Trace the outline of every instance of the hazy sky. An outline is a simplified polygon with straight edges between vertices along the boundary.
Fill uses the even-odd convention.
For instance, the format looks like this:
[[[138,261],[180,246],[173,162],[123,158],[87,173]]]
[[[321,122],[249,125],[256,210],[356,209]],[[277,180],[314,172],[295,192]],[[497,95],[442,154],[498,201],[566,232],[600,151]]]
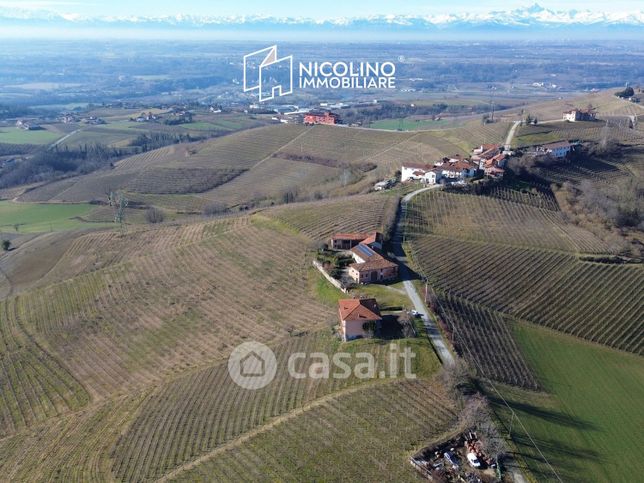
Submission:
[[[102,1],[46,0],[35,1],[25,0],[0,0],[0,7],[36,10],[50,10],[65,14],[74,13],[86,16],[151,16],[184,14],[189,15],[229,16],[258,14],[263,15],[323,18],[383,14],[416,14],[420,15],[450,13],[475,12],[494,10],[507,10],[532,5],[531,1],[416,0],[328,0],[322,1],[300,0],[225,0],[184,0],[180,2],[173,0],[106,0]],[[629,0],[610,0],[560,1],[540,0],[538,5],[555,10],[586,9],[606,12],[619,11],[635,11],[642,9],[642,2]]]

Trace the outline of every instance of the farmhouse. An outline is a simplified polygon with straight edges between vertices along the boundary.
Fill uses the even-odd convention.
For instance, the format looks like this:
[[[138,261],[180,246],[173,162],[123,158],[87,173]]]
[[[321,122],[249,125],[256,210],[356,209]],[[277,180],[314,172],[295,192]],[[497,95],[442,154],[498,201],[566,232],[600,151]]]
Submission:
[[[16,122],[16,126],[18,129],[27,130],[42,130],[41,126],[34,122],[28,121],[19,120]]]
[[[565,158],[569,154],[572,149],[572,144],[567,141],[562,141],[558,142],[541,145],[536,147],[534,155],[549,155],[555,158]]]
[[[374,332],[378,329],[382,321],[379,308],[375,299],[371,298],[367,299],[342,299],[338,301],[339,307],[338,311],[339,315],[342,339],[346,341],[361,338],[367,338],[372,337]]]
[[[479,169],[485,169],[487,163],[489,165],[488,161],[493,160],[503,168],[505,157],[501,145],[497,144],[484,144],[472,151],[471,160],[479,165]]]
[[[375,231],[368,233],[336,233],[331,239],[331,248],[337,250],[349,250],[362,243],[363,244],[376,249],[382,249],[383,237],[381,233]]]
[[[504,169],[501,168],[495,165],[491,165],[493,166],[487,166],[484,168],[484,172],[486,176],[493,178],[502,178],[504,174]]]
[[[423,164],[407,163],[401,167],[401,182],[414,181],[419,181],[423,183],[432,185],[437,183],[440,179],[442,171],[432,166]]]
[[[460,158],[460,155],[459,158],[444,158],[441,162],[436,164],[440,171],[442,177],[461,180],[466,178],[475,176],[478,166]]]
[[[59,119],[61,123],[68,124],[78,122],[78,118],[72,114],[62,114]]]
[[[355,263],[349,265],[348,274],[352,281],[359,284],[365,284],[395,280],[398,276],[398,265],[385,258],[367,245],[360,243],[351,250]]]
[[[571,110],[563,112],[563,120],[571,122],[582,121],[596,121],[596,113],[593,108],[583,109],[576,108]]]
[[[317,112],[318,111],[314,111],[307,113],[304,117],[304,124],[309,125],[319,124],[332,125],[338,124],[339,120],[339,116],[329,111]]]

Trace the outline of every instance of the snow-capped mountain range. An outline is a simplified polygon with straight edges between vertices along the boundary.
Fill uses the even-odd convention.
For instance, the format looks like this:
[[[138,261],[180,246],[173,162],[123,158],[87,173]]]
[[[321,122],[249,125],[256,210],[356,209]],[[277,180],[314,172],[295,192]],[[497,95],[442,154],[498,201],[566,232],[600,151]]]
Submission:
[[[349,31],[380,30],[395,32],[439,32],[463,30],[472,32],[497,31],[523,31],[562,30],[571,29],[585,32],[626,30],[644,34],[644,10],[625,12],[603,12],[587,10],[551,10],[535,4],[528,7],[502,11],[432,15],[380,15],[360,17],[332,17],[321,19],[294,17],[248,16],[224,17],[180,15],[168,16],[91,17],[72,13],[63,14],[44,10],[28,10],[0,8],[0,26],[23,26],[72,28],[76,27],[197,29],[216,31],[220,29],[266,30]]]

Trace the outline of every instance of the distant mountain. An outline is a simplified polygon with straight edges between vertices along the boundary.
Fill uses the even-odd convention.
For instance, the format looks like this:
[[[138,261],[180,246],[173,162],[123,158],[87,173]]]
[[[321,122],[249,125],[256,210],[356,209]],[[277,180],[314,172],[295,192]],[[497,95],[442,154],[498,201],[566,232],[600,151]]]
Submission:
[[[569,35],[594,37],[598,34],[641,36],[644,32],[644,10],[625,12],[602,12],[587,10],[550,10],[535,4],[529,7],[503,11],[416,16],[412,15],[381,15],[364,17],[316,19],[296,17],[274,17],[254,16],[220,17],[180,15],[172,16],[96,17],[82,16],[74,13],[62,14],[44,10],[28,10],[0,8],[0,27],[38,27],[70,29],[81,28],[105,29],[170,30],[193,30],[213,33],[226,31],[293,32],[323,33],[330,32],[355,34],[373,32],[409,35],[409,36],[440,35],[463,36],[488,33],[530,35],[552,32],[565,36]]]

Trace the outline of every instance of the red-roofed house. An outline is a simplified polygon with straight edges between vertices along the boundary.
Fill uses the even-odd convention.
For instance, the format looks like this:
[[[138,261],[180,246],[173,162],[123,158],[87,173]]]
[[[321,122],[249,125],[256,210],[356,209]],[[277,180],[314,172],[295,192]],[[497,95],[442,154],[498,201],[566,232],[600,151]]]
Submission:
[[[484,171],[486,176],[488,176],[494,178],[499,178],[503,177],[504,173],[504,169],[501,168],[495,165],[491,165],[493,166],[486,166]]]
[[[363,244],[357,244],[351,251],[356,263],[349,265],[348,274],[351,279],[356,283],[361,284],[365,284],[379,282],[384,282],[394,280],[398,277],[398,265],[388,260],[368,246]]]
[[[339,314],[342,338],[345,341],[361,338],[368,338],[372,336],[375,329],[381,324],[382,318],[376,300],[372,298],[370,299],[342,299],[338,301],[339,308],[338,310]]]
[[[361,243],[373,248],[382,249],[383,237],[381,233],[375,231],[368,233],[337,233],[331,237],[331,248],[337,250],[349,250]]]
[[[310,112],[304,115],[304,124],[309,125],[318,124],[333,125],[338,124],[339,120],[339,116],[331,112],[325,111],[327,112]]]
[[[472,177],[476,175],[476,171],[478,170],[478,166],[470,163],[464,160],[453,162],[451,161],[442,163],[439,167],[441,171],[442,177],[450,178],[463,179],[467,177]]]

